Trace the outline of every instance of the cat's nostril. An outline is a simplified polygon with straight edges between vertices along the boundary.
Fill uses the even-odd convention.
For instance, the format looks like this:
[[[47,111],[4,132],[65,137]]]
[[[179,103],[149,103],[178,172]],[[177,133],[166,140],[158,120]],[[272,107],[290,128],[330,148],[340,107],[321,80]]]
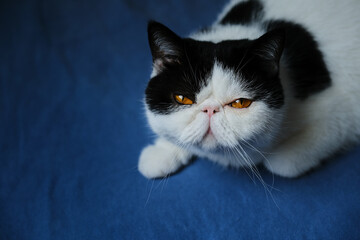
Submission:
[[[208,107],[206,109],[205,107],[202,111],[205,113],[209,114],[210,116],[216,113],[217,112],[219,112],[219,109],[218,108]]]

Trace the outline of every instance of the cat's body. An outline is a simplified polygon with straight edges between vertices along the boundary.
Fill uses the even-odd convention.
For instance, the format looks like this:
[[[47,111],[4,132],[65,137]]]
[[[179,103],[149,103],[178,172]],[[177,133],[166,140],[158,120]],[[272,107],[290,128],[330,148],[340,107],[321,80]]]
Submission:
[[[157,23],[149,23],[149,40],[154,62],[154,69],[146,93],[146,112],[151,127],[159,137],[155,144],[144,149],[139,159],[139,169],[145,176],[150,178],[167,176],[189,161],[192,155],[202,156],[226,166],[248,166],[261,162],[272,172],[282,176],[295,177],[318,165],[320,161],[330,156],[344,147],[359,140],[360,134],[360,109],[357,105],[360,101],[360,3],[356,0],[352,1],[324,0],[320,1],[302,0],[291,1],[279,0],[251,1],[232,1],[219,16],[217,21],[208,29],[192,34],[189,39],[182,39],[163,26]],[[249,101],[251,105],[233,105],[236,99]],[[185,104],[177,100],[177,96],[186,97],[192,101]]]

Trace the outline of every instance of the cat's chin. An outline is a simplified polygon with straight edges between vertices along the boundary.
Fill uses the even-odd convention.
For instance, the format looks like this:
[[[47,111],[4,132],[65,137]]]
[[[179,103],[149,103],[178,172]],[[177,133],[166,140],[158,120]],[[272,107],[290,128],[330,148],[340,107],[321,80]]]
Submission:
[[[200,146],[205,150],[213,150],[217,148],[218,148],[218,143],[216,139],[213,134],[207,134],[203,139],[201,142]]]
[[[203,151],[214,153],[222,152],[224,148],[228,147],[230,146],[225,146],[215,137],[213,133],[209,133],[205,135],[202,140],[198,145],[197,143],[197,147]]]

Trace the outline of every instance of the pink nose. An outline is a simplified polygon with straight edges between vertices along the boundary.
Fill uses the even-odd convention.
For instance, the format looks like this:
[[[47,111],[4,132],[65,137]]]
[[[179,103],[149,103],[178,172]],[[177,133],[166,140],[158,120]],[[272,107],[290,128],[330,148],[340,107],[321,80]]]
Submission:
[[[203,112],[208,114],[209,117],[213,117],[211,116],[213,115],[218,112],[219,112],[219,107],[209,106],[205,107],[202,109]]]

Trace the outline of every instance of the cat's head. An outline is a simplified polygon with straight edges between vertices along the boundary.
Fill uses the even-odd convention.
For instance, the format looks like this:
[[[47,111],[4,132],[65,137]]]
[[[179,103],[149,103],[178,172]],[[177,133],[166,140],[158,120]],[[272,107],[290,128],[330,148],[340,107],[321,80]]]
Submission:
[[[151,127],[157,134],[185,147],[193,147],[206,151],[216,151],[220,148],[233,148],[245,141],[255,141],[267,144],[275,136],[282,118],[282,110],[284,103],[284,96],[279,77],[279,61],[282,53],[284,42],[284,32],[280,30],[271,31],[254,40],[245,39],[224,41],[217,43],[198,41],[188,38],[181,38],[166,27],[156,22],[150,22],[148,26],[148,35],[153,61],[153,71],[146,92],[146,112]]]

